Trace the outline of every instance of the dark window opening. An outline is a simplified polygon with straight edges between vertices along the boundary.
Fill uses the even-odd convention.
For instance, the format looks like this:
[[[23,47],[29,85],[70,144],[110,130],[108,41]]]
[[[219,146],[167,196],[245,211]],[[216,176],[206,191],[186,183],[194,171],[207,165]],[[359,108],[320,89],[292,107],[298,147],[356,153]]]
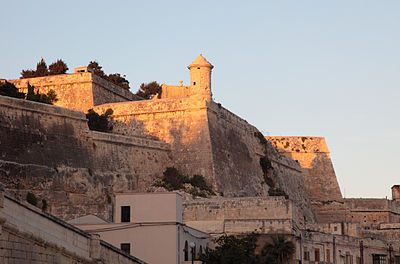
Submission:
[[[197,69],[200,69],[200,67],[197,67]]]
[[[196,85],[196,82],[193,82],[193,85]]]
[[[386,255],[380,254],[372,254],[373,260],[373,264],[386,264]]]
[[[320,261],[320,251],[317,247],[315,250],[315,261]]]
[[[304,251],[304,260],[310,261],[308,260],[310,260],[310,252],[308,251]]]
[[[185,241],[184,252],[184,261],[188,261],[189,259],[189,254],[188,243],[189,242]]]
[[[121,243],[120,245],[120,249],[124,252],[128,254],[130,254],[131,247],[130,243]]]
[[[121,206],[121,222],[130,222],[130,206]]]
[[[196,260],[197,259],[196,254],[196,247],[195,247],[193,248],[192,249],[192,260]]]

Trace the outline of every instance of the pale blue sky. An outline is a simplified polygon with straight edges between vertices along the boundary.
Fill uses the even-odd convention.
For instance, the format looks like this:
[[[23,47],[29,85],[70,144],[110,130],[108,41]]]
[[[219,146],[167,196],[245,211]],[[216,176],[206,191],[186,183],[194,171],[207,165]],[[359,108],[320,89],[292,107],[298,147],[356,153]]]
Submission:
[[[188,84],[189,72],[185,67],[201,53],[214,65],[212,88],[215,100],[260,129],[266,135],[324,136],[328,144],[342,192],[348,197],[390,197],[390,186],[400,183],[399,161],[400,137],[400,0],[298,1],[84,1],[2,1],[0,16],[0,78],[16,79],[22,69],[34,68],[42,56],[48,64],[61,57],[71,68],[87,65],[90,60],[98,60],[107,73],[119,72],[126,75],[131,84],[132,91],[136,91],[141,82],[155,81],[176,84],[181,80]]]

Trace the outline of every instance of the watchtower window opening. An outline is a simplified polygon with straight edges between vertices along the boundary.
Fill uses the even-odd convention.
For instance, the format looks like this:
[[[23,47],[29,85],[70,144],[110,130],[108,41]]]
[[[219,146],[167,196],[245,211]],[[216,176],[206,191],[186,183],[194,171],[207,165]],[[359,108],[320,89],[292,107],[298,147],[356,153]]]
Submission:
[[[200,67],[197,67],[197,69],[200,69]]]
[[[196,82],[193,82],[193,85],[196,85]]]
[[[121,206],[121,222],[130,222],[130,206]]]

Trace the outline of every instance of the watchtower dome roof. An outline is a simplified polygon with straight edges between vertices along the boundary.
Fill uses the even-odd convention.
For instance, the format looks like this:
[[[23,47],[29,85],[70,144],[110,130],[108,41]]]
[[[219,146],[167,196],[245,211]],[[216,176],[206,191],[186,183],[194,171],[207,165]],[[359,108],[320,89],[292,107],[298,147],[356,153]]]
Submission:
[[[212,69],[214,66],[203,57],[201,53],[200,54],[188,67],[188,69],[190,69],[194,67],[208,67]]]

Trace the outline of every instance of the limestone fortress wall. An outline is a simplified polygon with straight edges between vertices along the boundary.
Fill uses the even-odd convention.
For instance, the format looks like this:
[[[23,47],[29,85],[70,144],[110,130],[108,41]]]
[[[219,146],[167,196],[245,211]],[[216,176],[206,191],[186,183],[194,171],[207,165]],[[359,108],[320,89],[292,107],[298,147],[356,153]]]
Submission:
[[[12,83],[22,92],[27,93],[28,89],[28,83],[34,86],[36,91],[38,90],[42,93],[46,93],[51,89],[56,92],[58,100],[55,105],[86,112],[94,106],[96,105],[113,102],[119,102],[137,100],[141,100],[141,98],[133,94],[127,90],[118,86],[99,77],[92,73],[87,71],[86,67],[84,67],[83,72],[76,71],[83,68],[77,68],[74,73],[48,76],[22,79],[12,80],[8,81]]]
[[[322,253],[322,259],[329,263],[334,259],[367,257],[365,263],[370,263],[374,254],[390,254],[392,245],[398,255],[400,232],[400,186],[392,186],[393,199],[343,199],[325,140],[320,137],[265,137],[252,125],[212,100],[211,79],[212,65],[200,55],[189,67],[190,73],[190,86],[162,84],[162,93],[151,100],[144,100],[88,72],[52,76],[13,81],[23,92],[29,82],[39,88],[42,93],[54,89],[61,100],[54,106],[0,96],[0,182],[10,191],[25,199],[27,192],[33,192],[39,199],[39,207],[43,198],[47,201],[49,213],[66,220],[91,214],[110,219],[113,193],[154,191],[153,184],[168,166],[176,167],[183,175],[202,174],[217,194],[209,199],[191,199],[188,194],[183,204],[183,219],[187,225],[209,232],[214,236],[225,234],[239,234],[256,231],[266,236],[271,233],[282,233],[290,236],[296,244],[295,260],[309,261],[312,254]],[[89,130],[84,112],[93,107],[100,114],[110,108],[114,111],[111,120],[114,128],[112,133],[102,133]],[[287,199],[280,190],[277,197],[270,193],[273,187],[283,190]]]
[[[213,66],[200,55],[189,67],[191,74],[190,86],[170,86],[163,84],[162,99],[130,101],[138,99],[119,92],[119,99],[108,95],[112,85],[89,72],[12,81],[21,88],[29,82],[37,87],[54,88],[60,100],[57,104],[80,110],[94,108],[99,114],[110,108],[114,111],[112,118],[114,129],[112,134],[89,131],[84,114],[78,111],[9,98],[1,97],[0,113],[1,123],[1,177],[7,188],[24,194],[29,190],[36,192],[40,198],[49,197],[52,213],[64,219],[92,213],[109,218],[109,196],[114,192],[133,191],[145,191],[156,179],[161,178],[163,172],[167,166],[174,166],[187,175],[201,174],[218,194],[226,197],[267,196],[270,187],[266,182],[259,158],[265,157],[271,165],[267,175],[287,194],[299,210],[295,213],[297,224],[310,223],[315,221],[309,197],[313,182],[308,180],[307,175],[314,175],[294,160],[298,158],[280,153],[271,142],[265,140],[256,128],[212,100],[211,85],[211,71]],[[327,195],[333,200],[342,198],[338,188]],[[325,179],[337,184],[334,172],[323,176]],[[329,169],[329,155],[318,162]],[[305,148],[315,155],[314,145],[304,144]]]
[[[27,191],[33,192],[39,197],[39,201],[46,200],[49,205],[49,212],[63,219],[68,219],[92,213],[109,219],[111,211],[109,198],[113,192],[133,191],[131,190],[144,191],[157,178],[161,176],[169,162],[170,146],[166,143],[151,139],[89,131],[85,116],[82,112],[44,104],[0,96],[0,182],[4,184],[8,190],[18,193],[25,199]]]

